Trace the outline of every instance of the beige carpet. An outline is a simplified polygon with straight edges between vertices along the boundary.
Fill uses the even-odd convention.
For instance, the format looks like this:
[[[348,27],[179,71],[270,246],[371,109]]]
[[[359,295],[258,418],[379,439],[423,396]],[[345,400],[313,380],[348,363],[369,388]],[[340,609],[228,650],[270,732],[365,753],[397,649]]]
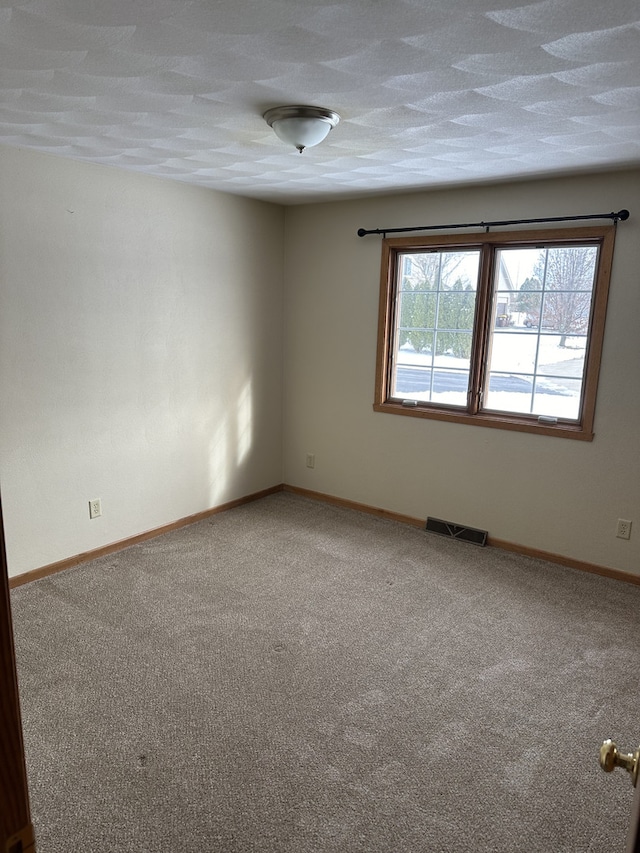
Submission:
[[[316,853],[323,850],[350,853],[461,853],[465,851],[579,853],[623,850],[633,787],[623,770],[607,776],[597,767],[598,744],[609,735],[627,749],[640,743],[638,623],[640,588],[496,550],[445,540],[411,527],[281,493],[14,591],[12,597],[33,811],[40,853],[144,853]]]

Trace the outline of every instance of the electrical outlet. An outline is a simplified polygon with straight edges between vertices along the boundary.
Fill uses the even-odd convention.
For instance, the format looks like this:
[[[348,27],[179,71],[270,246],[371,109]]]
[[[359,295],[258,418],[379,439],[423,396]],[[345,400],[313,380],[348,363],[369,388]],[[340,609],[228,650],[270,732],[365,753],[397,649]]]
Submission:
[[[313,453],[307,453],[306,456],[306,466],[309,468],[314,468],[315,466],[315,454]]]
[[[94,519],[99,517],[102,515],[101,504],[101,499],[95,499],[90,501],[89,502],[89,515],[90,519]]]
[[[632,523],[630,520],[618,519],[617,523],[616,536],[622,539],[630,539]]]

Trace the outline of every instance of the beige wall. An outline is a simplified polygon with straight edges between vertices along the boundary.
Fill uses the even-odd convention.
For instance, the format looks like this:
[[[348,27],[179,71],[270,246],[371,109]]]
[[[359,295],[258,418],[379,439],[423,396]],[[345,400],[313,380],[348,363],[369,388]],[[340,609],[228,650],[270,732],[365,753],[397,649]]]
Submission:
[[[6,148],[0,152],[0,472],[10,572],[16,574],[111,543],[282,482],[281,382],[283,211],[280,207],[102,167]],[[103,517],[89,521],[88,500],[102,500]]]
[[[509,184],[288,208],[286,218],[285,301],[285,396],[284,419],[285,482],[419,518],[434,516],[485,529],[495,538],[640,575],[640,171],[570,179]],[[357,229],[578,214],[618,210],[625,207],[631,210],[631,219],[618,227],[595,425],[595,440],[589,443],[372,412],[379,288],[380,238],[357,238]],[[614,537],[617,517],[635,521],[630,542]],[[316,468],[305,468],[305,453],[316,453]]]

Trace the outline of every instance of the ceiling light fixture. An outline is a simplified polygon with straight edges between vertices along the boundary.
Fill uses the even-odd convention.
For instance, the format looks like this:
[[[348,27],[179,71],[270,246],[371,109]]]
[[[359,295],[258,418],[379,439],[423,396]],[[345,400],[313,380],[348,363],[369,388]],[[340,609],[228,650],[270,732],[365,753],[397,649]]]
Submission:
[[[338,124],[340,117],[336,112],[320,107],[300,105],[274,107],[264,113],[263,117],[279,138],[285,142],[294,145],[301,154],[308,147],[315,146],[324,140],[332,128]]]

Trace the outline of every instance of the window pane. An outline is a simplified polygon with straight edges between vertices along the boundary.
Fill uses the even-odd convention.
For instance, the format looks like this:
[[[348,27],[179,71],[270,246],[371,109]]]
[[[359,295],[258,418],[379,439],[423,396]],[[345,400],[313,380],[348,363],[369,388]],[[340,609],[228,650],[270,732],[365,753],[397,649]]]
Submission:
[[[539,255],[539,249],[531,248],[510,248],[499,250],[497,289],[528,292],[542,290],[542,279],[537,277],[534,271]]]
[[[533,414],[542,415],[574,420],[579,417],[581,388],[582,384],[581,380],[563,378],[562,382],[539,376],[536,380],[533,401]]]
[[[397,341],[400,348],[408,346],[418,353],[433,349],[433,333],[437,303],[437,296],[423,291],[402,291],[399,308],[399,323]]]
[[[438,301],[438,310],[437,325],[438,329],[463,330],[472,330],[474,318],[476,293],[470,290],[454,292],[440,293]]]
[[[536,357],[538,350],[538,336],[526,330],[510,330],[503,333],[494,335],[492,339],[492,348],[490,366],[491,371],[512,371],[531,374],[535,371]]]
[[[435,369],[434,373],[432,394],[430,399],[434,402],[443,405],[462,406],[466,406],[468,389],[469,375],[469,370],[453,370]]]
[[[586,334],[588,326],[591,302],[591,291],[553,291],[545,293],[542,308],[541,325],[543,329],[569,334],[573,333]]]
[[[397,299],[391,383],[391,397],[466,407],[480,252],[475,250],[406,253],[399,254],[397,266],[400,283]]]
[[[579,420],[587,338],[598,249],[592,245],[548,248],[499,250],[494,287],[488,366],[488,378],[484,392],[483,408],[495,411],[541,415],[571,420]]]
[[[488,390],[485,394],[485,408],[498,411],[530,414],[532,410],[533,384],[531,375],[521,375],[496,372],[492,371],[489,376]]]
[[[424,365],[413,363],[410,361],[397,364],[394,374],[394,383],[393,396],[405,399],[430,399],[430,393],[432,377],[432,370]]]
[[[470,359],[472,343],[472,331],[466,332],[450,331],[437,331],[435,345],[434,362],[435,366],[463,369],[468,373],[470,366]]]
[[[584,371],[587,336],[573,337],[566,337],[546,334],[540,336],[538,358],[538,374],[558,378],[563,376],[577,378],[582,378]]]

